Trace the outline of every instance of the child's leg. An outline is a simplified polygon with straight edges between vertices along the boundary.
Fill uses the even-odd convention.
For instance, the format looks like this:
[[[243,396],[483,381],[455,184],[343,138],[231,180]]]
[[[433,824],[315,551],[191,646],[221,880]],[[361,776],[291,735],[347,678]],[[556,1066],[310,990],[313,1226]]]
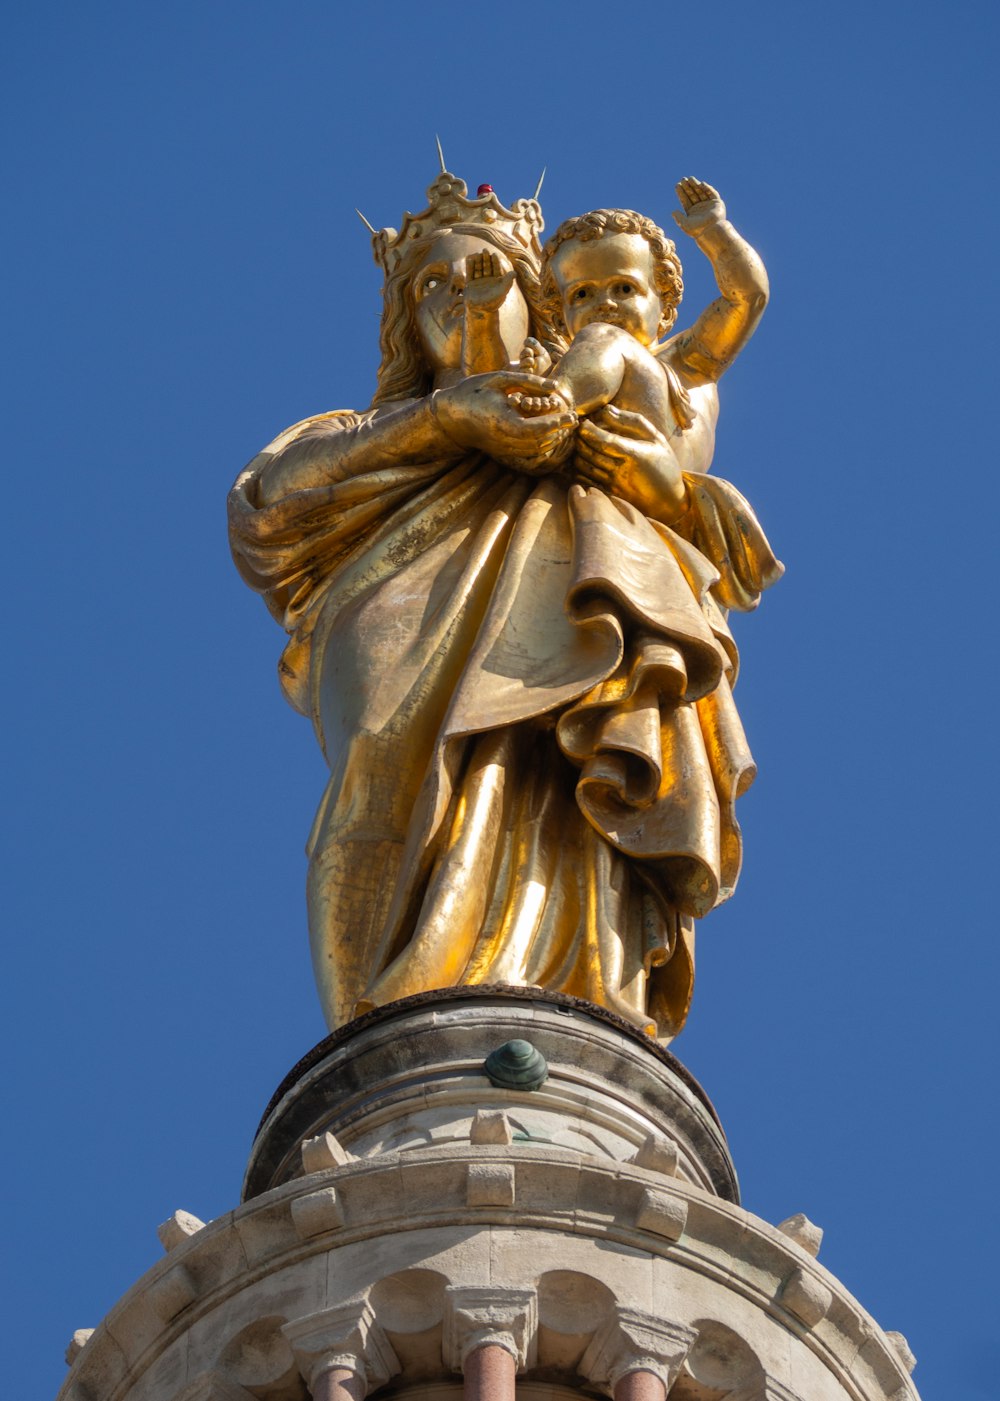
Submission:
[[[603,323],[595,323],[582,330],[559,362],[550,380],[551,391],[543,396],[519,393],[509,396],[523,416],[536,416],[568,407],[580,414],[587,414],[612,400],[621,387],[628,362],[635,352],[642,349],[632,336],[618,327]]]

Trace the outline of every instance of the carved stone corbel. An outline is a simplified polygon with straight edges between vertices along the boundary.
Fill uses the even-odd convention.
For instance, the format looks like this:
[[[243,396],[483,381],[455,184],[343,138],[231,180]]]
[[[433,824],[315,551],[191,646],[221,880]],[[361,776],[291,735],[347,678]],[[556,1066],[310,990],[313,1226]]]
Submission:
[[[669,1392],[697,1336],[693,1330],[632,1309],[618,1308],[604,1326],[596,1332],[581,1360],[580,1372],[602,1390],[622,1401],[620,1383],[634,1373],[651,1373],[662,1385],[664,1395]]]
[[[353,1300],[343,1305],[291,1321],[283,1326],[282,1333],[291,1347],[301,1373],[313,1397],[350,1397],[355,1401],[384,1384],[400,1370],[400,1365],[367,1300]]]
[[[454,1371],[464,1371],[467,1357],[475,1350],[490,1345],[498,1346],[514,1358],[517,1372],[523,1372],[534,1364],[537,1330],[537,1298],[534,1290],[510,1288],[450,1286],[447,1290],[444,1322],[443,1351],[445,1364]]]

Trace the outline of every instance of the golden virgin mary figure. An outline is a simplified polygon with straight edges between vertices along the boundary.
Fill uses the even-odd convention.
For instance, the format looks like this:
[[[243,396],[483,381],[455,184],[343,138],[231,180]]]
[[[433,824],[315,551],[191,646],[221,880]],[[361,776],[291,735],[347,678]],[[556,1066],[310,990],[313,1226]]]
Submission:
[[[517,364],[525,348],[566,349],[540,288],[540,210],[535,199],[504,206],[488,186],[470,198],[464,182],[443,171],[429,188],[427,209],[372,238],[384,277],[379,384],[368,410],[324,412],[283,432],[241,473],[230,496],[230,536],[237,567],[290,635],[278,669],[285,695],[313,724],[331,773],[308,843],[309,929],[316,981],[329,1027],[405,995],[466,984],[537,986],[599,1003],[663,1040],[677,1034],[687,1016],[693,980],[693,922],[729,896],[738,876],[741,846],[733,805],[755,772],[731,692],[738,662],[726,611],[751,607],[780,570],[749,506],[730,484],[709,476],[719,376],[760,315],[760,271],[746,271],[745,245],[728,222],[688,199],[681,217],[716,269],[721,296],[690,330],[678,371],[689,408],[687,427],[668,432],[641,414],[609,405],[588,418],[560,409],[525,418],[510,389],[544,381],[521,370],[477,373],[470,349],[485,306],[471,294],[476,269],[495,272],[489,329],[504,363]],[[668,467],[684,484],[679,498],[652,505],[648,487]],[[629,483],[646,482],[639,505]]]

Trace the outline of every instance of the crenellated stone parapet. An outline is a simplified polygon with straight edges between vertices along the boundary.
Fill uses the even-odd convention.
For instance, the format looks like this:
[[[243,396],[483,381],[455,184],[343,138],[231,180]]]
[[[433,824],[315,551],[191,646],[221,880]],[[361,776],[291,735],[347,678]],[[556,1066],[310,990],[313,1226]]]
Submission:
[[[565,1144],[524,1130],[538,1123],[527,1092],[509,1091],[501,1100],[481,1073],[482,1104],[474,1107],[465,1083],[447,1111],[448,1133],[375,1150],[360,1115],[332,1114],[336,1129],[316,1123],[293,1174],[212,1223],[179,1212],[163,1235],[168,1251],[93,1331],[74,1334],[63,1401],[363,1401],[384,1390],[402,1401],[528,1401],[561,1401],[595,1391],[625,1401],[916,1401],[909,1373],[913,1359],[900,1334],[885,1333],[815,1257],[821,1232],[800,1216],[773,1227],[679,1170],[690,1151],[661,1115],[643,1109],[627,1142],[622,1118],[613,1119],[607,1142],[585,1152],[574,1133]],[[577,1062],[572,1114],[578,1114],[588,1065]],[[370,1098],[385,1127],[391,1124],[378,1084]],[[623,1037],[621,1054],[643,1059],[644,1047]],[[549,1092],[561,1073],[553,1034]],[[416,1096],[411,1082],[404,1097],[409,1116]],[[551,1101],[538,1112],[555,1117]]]

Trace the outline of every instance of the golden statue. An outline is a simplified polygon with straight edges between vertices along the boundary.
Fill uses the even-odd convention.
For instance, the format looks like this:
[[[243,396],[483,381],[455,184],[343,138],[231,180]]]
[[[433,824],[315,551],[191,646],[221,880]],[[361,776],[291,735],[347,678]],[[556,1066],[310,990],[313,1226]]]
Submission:
[[[308,909],[315,978],[331,1029],[372,1007],[420,991],[473,983],[535,985],[597,1002],[666,1040],[684,1025],[693,986],[693,922],[732,894],[742,857],[734,806],[755,772],[732,696],[738,657],[726,620],[729,609],[750,609],[781,572],[749,505],[729,483],[706,475],[713,455],[718,379],[753,332],[767,300],[767,275],[708,184],[682,180],[676,221],[711,260],[721,294],[686,331],[669,337],[682,293],[681,263],[663,230],[631,210],[598,210],[563,224],[542,253],[537,200],[504,206],[486,185],[471,199],[463,182],[442,169],[423,212],[372,236],[385,279],[378,389],[366,412],[330,411],[295,425],[269,445],[238,478],[230,498],[231,541],[238,568],[291,635],[279,671],[289,701],[312,720],[332,773],[309,839]]]

